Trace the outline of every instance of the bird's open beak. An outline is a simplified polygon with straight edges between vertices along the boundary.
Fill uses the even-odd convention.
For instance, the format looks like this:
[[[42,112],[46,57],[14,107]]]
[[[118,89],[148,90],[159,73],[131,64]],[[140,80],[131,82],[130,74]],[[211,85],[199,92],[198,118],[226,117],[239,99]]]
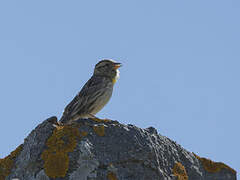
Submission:
[[[120,63],[114,63],[114,69],[117,69],[121,67],[123,65]]]

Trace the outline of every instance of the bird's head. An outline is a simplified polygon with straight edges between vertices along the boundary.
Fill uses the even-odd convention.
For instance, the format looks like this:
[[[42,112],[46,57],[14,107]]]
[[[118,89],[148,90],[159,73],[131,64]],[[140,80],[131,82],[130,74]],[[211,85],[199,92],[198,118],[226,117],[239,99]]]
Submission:
[[[118,63],[112,60],[107,59],[103,59],[105,60],[102,60],[95,65],[94,74],[95,75],[105,76],[109,77],[113,80],[114,84],[119,77],[119,72],[118,68],[121,67],[121,63]]]

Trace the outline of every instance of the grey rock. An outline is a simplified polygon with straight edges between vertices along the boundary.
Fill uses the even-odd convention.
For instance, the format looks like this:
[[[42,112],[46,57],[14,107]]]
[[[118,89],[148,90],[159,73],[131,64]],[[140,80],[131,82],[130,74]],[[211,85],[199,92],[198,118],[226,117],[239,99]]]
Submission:
[[[99,165],[99,163],[97,159],[95,159],[95,157],[93,153],[91,152],[92,150],[92,144],[87,140],[82,140],[78,145],[77,149],[80,153],[77,161],[78,167],[72,174],[71,172],[69,179],[72,180],[79,179],[84,180],[88,180],[88,178],[93,178],[91,179],[97,178],[97,171],[96,171]]]
[[[77,128],[80,132],[88,132],[77,139],[77,144],[73,151],[67,153],[69,160],[68,170],[65,177],[58,177],[54,178],[48,176],[44,168],[44,161],[41,156],[42,152],[47,149],[46,142],[51,137],[56,126],[56,117],[51,117],[36,127],[28,136],[24,142],[22,150],[16,158],[10,175],[5,178],[10,180],[17,178],[20,180],[105,180],[171,180],[178,179],[173,172],[174,165],[178,162],[184,166],[189,180],[236,180],[236,173],[227,168],[223,168],[214,173],[206,171],[201,161],[195,157],[193,153],[189,152],[173,141],[168,138],[158,134],[157,130],[152,127],[144,129],[139,128],[133,125],[125,125],[121,124],[116,121],[102,122],[98,122],[88,119],[81,119],[71,126]]]

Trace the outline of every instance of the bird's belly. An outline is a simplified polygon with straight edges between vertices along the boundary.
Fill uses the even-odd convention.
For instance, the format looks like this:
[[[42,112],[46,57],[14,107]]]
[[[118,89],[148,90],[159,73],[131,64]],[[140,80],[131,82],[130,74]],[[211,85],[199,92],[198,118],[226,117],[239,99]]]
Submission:
[[[112,95],[112,89],[107,89],[103,95],[96,100],[96,105],[93,109],[91,113],[91,114],[95,115],[96,114],[107,104],[110,99]]]

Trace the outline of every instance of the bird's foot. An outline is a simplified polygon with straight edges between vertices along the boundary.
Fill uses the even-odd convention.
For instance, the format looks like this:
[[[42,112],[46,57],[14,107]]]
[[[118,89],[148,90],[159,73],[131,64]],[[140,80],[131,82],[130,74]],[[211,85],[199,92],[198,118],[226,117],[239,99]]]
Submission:
[[[112,121],[110,119],[106,119],[94,118],[89,118],[92,120],[100,123],[103,122],[104,123]]]
[[[114,120],[106,119],[108,118],[102,119],[101,119],[92,114],[90,114],[90,119],[97,122],[102,123],[112,122]]]

